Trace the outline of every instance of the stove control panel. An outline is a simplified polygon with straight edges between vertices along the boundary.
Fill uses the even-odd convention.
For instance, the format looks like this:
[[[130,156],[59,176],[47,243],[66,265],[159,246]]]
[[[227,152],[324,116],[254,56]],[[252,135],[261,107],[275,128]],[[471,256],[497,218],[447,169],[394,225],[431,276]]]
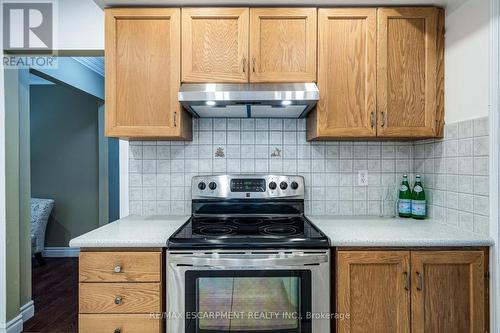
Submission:
[[[230,180],[230,188],[231,192],[266,192],[266,184],[265,179],[259,178],[261,179],[238,178],[234,178]]]
[[[304,199],[304,177],[296,175],[209,175],[205,176],[195,176],[192,180],[192,199],[220,198],[235,199],[262,199],[285,198]]]

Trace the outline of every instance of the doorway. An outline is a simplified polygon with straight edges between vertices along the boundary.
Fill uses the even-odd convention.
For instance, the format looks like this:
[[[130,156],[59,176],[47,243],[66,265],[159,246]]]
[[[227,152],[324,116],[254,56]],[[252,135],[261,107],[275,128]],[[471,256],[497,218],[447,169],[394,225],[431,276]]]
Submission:
[[[12,105],[6,124],[12,127],[11,136],[6,138],[13,150],[10,168],[19,176],[11,178],[11,192],[19,202],[17,206],[12,205],[12,213],[17,210],[20,245],[18,261],[19,266],[20,296],[21,311],[23,315],[25,332],[53,332],[56,324],[59,331],[77,332],[77,296],[78,286],[77,263],[78,249],[68,248],[69,240],[117,219],[119,214],[118,141],[104,137],[104,78],[103,57],[59,57],[57,68],[45,69],[6,69],[6,86],[17,86],[10,96]],[[31,210],[33,199],[47,199],[53,202],[43,233],[34,235]],[[42,249],[34,249],[37,237],[41,237]],[[37,261],[32,259],[35,250],[42,260]],[[55,314],[64,313],[64,318]]]

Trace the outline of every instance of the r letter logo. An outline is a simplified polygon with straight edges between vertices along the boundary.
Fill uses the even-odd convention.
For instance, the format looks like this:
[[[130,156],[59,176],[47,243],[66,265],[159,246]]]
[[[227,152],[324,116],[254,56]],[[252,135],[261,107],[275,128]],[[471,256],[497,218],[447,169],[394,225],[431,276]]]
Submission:
[[[26,3],[12,3],[8,2],[3,4],[3,33],[4,47],[5,51],[52,51],[53,47],[53,4],[48,2]]]

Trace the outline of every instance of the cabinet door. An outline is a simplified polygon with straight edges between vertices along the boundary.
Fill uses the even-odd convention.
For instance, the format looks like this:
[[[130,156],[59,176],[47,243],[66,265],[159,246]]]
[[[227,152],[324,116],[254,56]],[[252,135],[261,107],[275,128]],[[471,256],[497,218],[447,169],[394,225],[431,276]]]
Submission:
[[[106,85],[106,135],[121,137],[151,137],[190,138],[190,118],[180,111],[177,95],[180,84],[180,9],[106,9],[105,55]]]
[[[412,333],[430,332],[435,333],[443,332],[465,333],[478,332],[485,332],[485,314],[484,310],[485,298],[484,269],[484,253],[480,251],[460,251],[454,252],[445,251],[441,252],[412,252]]]
[[[317,8],[251,8],[250,13],[250,82],[316,82],[317,14]]]
[[[248,30],[249,8],[183,8],[182,13],[182,82],[248,82]]]
[[[378,108],[378,135],[386,137],[433,137],[436,133],[437,58],[437,26],[438,10],[434,8],[380,8],[378,12],[378,96],[377,100]]]
[[[308,139],[314,139],[344,137],[372,137],[376,135],[375,121],[376,105],[376,9],[365,8],[347,9],[319,9],[318,78],[318,84],[320,92],[320,101],[308,120]]]
[[[338,333],[365,333],[410,332],[410,301],[409,280],[410,266],[409,262],[410,254],[406,251],[339,251],[337,257],[337,313],[350,313],[350,319],[337,321]]]

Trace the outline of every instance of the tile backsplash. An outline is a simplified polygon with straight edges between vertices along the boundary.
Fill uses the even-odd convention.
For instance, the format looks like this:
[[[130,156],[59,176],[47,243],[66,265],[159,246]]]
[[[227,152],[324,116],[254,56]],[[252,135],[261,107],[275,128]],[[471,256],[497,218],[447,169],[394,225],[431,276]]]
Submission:
[[[270,173],[299,174],[306,178],[306,214],[321,215],[370,215],[391,214],[394,210],[393,200],[402,174],[422,173],[429,197],[429,212],[434,219],[483,234],[487,229],[488,211],[488,122],[486,118],[446,125],[445,139],[410,142],[336,141],[306,142],[305,119],[248,119],[203,118],[193,120],[193,142],[169,141],[130,141],[129,168],[129,193],[130,213],[141,215],[164,214],[190,214],[191,178],[196,175],[213,174],[237,174]],[[368,186],[358,186],[358,170],[368,170]]]
[[[194,120],[193,142],[167,141],[130,141],[130,172],[129,187],[130,213],[146,215],[155,214],[190,214],[191,180],[194,175],[231,173],[236,174],[269,173],[300,174],[306,178],[306,213],[318,215],[325,214],[354,215],[380,215],[382,200],[389,188],[392,194],[401,174],[412,171],[413,144],[408,142],[352,142],[346,141],[306,142],[305,119],[240,119],[203,118]],[[357,186],[357,170],[369,170],[368,186]],[[386,207],[385,211],[393,210],[392,206]]]
[[[489,126],[488,117],[475,119],[446,125],[444,139],[436,140],[416,141],[414,147],[414,172],[424,175],[424,185],[429,195],[429,208],[430,216],[435,220],[466,230],[486,235],[489,233]]]

